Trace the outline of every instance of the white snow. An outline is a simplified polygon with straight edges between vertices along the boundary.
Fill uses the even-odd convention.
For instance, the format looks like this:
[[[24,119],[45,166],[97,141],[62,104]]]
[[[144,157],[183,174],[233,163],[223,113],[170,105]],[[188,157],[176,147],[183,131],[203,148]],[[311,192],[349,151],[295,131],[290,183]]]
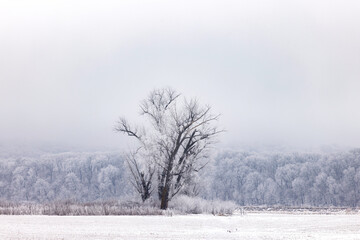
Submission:
[[[14,216],[0,215],[0,239],[136,239],[140,240],[145,239],[257,239],[328,239],[360,239],[360,215],[301,215],[259,213],[240,216],[223,216],[201,215],[171,216]]]

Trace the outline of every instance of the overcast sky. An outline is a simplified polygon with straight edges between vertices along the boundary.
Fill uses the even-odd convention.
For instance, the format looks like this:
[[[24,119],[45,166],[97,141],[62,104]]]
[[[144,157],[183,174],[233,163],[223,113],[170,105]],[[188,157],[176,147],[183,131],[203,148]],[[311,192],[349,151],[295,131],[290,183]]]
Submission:
[[[212,105],[214,113],[222,113],[220,123],[227,131],[221,138],[222,145],[239,146],[250,144],[272,144],[302,146],[311,146],[328,144],[360,146],[360,1],[303,0],[297,1],[248,0],[244,1],[138,1],[134,0],[112,1],[13,1],[0,0],[0,143],[33,143],[88,147],[92,149],[115,148],[127,145],[126,138],[114,133],[113,128],[118,116],[126,116],[131,119],[137,119],[139,102],[154,88],[169,86],[189,97],[197,97],[201,103]]]

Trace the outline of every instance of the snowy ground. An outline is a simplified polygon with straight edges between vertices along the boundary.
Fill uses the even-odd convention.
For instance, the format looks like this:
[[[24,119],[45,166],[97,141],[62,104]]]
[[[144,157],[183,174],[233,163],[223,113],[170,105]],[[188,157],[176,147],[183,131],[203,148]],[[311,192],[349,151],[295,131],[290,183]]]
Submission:
[[[241,216],[234,215],[229,217],[206,215],[168,216],[56,216],[0,216],[0,239],[246,239],[327,239],[360,239],[360,215],[299,215],[258,213]]]

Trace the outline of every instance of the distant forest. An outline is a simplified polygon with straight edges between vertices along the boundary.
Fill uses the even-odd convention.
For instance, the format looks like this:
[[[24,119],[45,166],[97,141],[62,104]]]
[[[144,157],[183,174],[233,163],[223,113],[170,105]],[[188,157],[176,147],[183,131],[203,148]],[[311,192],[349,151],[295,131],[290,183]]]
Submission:
[[[229,151],[219,152],[202,171],[194,175],[189,186],[183,190],[183,194],[199,196],[208,199],[230,200],[244,206],[255,205],[320,206],[344,206],[353,207],[360,206],[360,148],[345,152],[320,154],[312,153],[269,153]],[[69,199],[81,202],[109,200],[134,197],[137,201],[138,196],[134,192],[123,156],[118,153],[80,153],[69,152],[65,153],[43,154],[16,157],[2,153],[0,157],[0,200],[19,202],[23,201],[42,202],[60,201]]]

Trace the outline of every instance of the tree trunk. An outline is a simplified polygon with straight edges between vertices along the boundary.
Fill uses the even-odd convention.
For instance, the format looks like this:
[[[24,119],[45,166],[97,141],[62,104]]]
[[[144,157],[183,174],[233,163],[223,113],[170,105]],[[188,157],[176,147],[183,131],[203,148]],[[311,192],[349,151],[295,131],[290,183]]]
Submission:
[[[175,149],[175,154],[173,154],[170,158],[166,169],[163,170],[166,171],[162,174],[166,174],[165,181],[163,185],[160,194],[161,192],[161,204],[160,208],[164,210],[165,210],[168,208],[169,196],[171,184],[173,176],[171,172],[173,167],[174,156],[175,156],[177,149],[178,151],[178,146],[176,150]]]
[[[169,188],[166,183],[165,186],[163,188],[161,196],[161,204],[160,208],[164,210],[166,210],[168,208],[169,196]]]

